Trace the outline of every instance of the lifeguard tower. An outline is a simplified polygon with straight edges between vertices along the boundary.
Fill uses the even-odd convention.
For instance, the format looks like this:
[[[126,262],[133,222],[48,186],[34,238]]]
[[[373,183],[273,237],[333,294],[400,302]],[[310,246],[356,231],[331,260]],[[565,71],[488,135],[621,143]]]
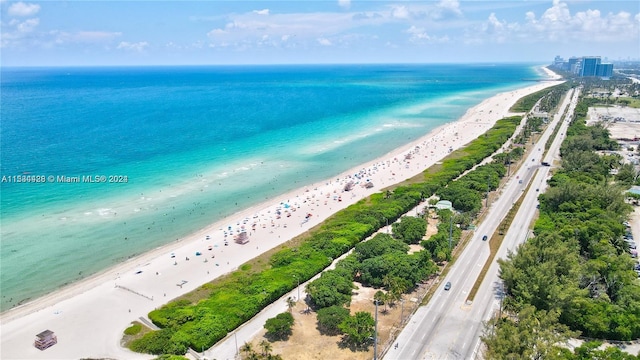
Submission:
[[[46,330],[36,335],[36,338],[34,343],[35,347],[41,350],[44,350],[56,344],[57,342],[57,337],[52,330]]]

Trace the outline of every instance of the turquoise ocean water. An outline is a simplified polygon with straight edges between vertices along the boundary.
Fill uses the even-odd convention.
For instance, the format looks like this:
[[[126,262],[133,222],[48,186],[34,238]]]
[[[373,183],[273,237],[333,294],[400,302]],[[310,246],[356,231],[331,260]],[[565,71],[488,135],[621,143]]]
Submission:
[[[375,158],[420,137],[436,127],[459,118],[470,107],[499,92],[532,84],[524,80],[542,77],[532,64],[488,65],[390,65],[194,67],[14,68],[1,68],[0,151],[1,190],[0,225],[0,309],[5,310],[149,250],[187,235],[228,215],[304,185],[332,177],[348,169]],[[101,176],[124,183],[82,182],[83,175],[99,181]],[[80,183],[61,183],[59,177],[80,177]],[[41,183],[17,183],[23,174]]]

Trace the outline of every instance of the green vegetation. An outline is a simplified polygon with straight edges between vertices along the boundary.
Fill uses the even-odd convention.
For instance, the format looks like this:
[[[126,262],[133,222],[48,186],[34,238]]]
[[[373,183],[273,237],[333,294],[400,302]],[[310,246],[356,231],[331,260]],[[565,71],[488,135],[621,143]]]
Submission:
[[[640,360],[640,356],[636,356],[623,352],[620,348],[613,346],[606,347],[605,349],[598,349],[602,344],[602,342],[596,341],[589,341],[574,350],[574,354],[565,354],[564,359],[571,360],[590,360],[594,359],[611,360]]]
[[[338,269],[323,272],[321,277],[308,284],[306,290],[314,305],[320,308],[326,307],[348,305],[351,300],[351,294],[354,287],[351,277],[351,273],[344,269]]]
[[[541,90],[523,97],[516,102],[510,109],[511,112],[527,112],[531,110],[540,99],[540,110],[549,112],[550,111],[557,106],[561,97],[572,85],[566,82],[561,84]]]
[[[423,218],[408,216],[403,216],[400,220],[392,225],[394,236],[395,238],[404,242],[408,244],[416,244],[420,242],[426,232],[427,223]]]
[[[183,356],[177,355],[164,354],[166,355],[162,355],[154,359],[155,360],[187,360],[189,359]]]
[[[636,339],[640,337],[640,285],[632,266],[634,262],[628,252],[628,246],[623,240],[625,229],[622,224],[627,218],[632,209],[625,201],[624,192],[625,186],[615,183],[609,173],[611,169],[620,167],[617,156],[609,155],[598,156],[595,151],[617,149],[617,144],[609,138],[608,131],[600,126],[587,127],[584,123],[585,108],[596,99],[585,98],[577,105],[576,118],[567,131],[567,138],[561,147],[562,167],[549,181],[550,189],[540,196],[540,216],[534,227],[535,237],[519,247],[517,252],[500,261],[500,275],[505,285],[505,312],[510,316],[493,320],[496,330],[484,338],[491,357],[504,358],[511,353],[529,354],[524,348],[514,349],[513,339],[534,339],[530,341],[518,340],[530,347],[545,350],[541,358],[582,359],[598,352],[587,346],[574,354],[554,348],[578,333],[589,338],[620,340]],[[553,328],[556,336],[541,336]]]
[[[374,331],[375,321],[369,312],[357,312],[352,316],[347,317],[339,326],[340,330],[345,334],[343,341],[344,342],[357,349],[366,349],[371,342],[374,335]]]
[[[341,333],[339,326],[350,314],[349,310],[343,307],[339,306],[333,306],[329,307],[326,307],[318,310],[317,313],[318,329],[321,334],[328,335],[336,335]]]
[[[294,318],[290,312],[285,312],[277,315],[276,317],[268,319],[263,327],[267,330],[266,336],[275,339],[282,340],[286,339],[291,335],[294,322]]]
[[[640,100],[639,98],[625,97],[619,97],[616,102],[621,105],[630,107],[635,108],[640,108]]]
[[[263,339],[259,344],[260,348],[260,353],[255,351],[250,343],[246,343],[240,347],[240,351],[242,354],[242,359],[249,360],[282,360],[282,356],[275,354],[271,354],[272,348],[271,343]]]
[[[139,333],[142,329],[142,325],[139,323],[134,323],[123,332],[127,335],[135,335]]]
[[[273,254],[270,260],[258,266],[245,266],[213,284],[206,284],[194,291],[151,312],[148,316],[161,330],[148,333],[131,343],[130,348],[135,351],[157,354],[184,354],[189,346],[195,349],[208,348],[277,299],[296,287],[297,280],[306,281],[324,269],[337,257],[343,254],[389,222],[394,221],[416,205],[426,196],[441,190],[450,182],[500,148],[511,135],[522,118],[512,117],[499,120],[493,128],[464,148],[453,152],[439,165],[429,168],[422,174],[391,190],[373,195],[339,212],[311,231],[291,241],[289,246],[284,246]],[[434,254],[429,251],[422,251],[410,255],[397,252],[382,255],[381,259],[368,259],[366,282],[395,288],[393,294],[402,293],[436,270],[431,258]],[[318,307],[349,304],[355,267],[351,260],[331,272],[322,275],[320,285],[309,284],[309,294]],[[487,179],[496,187],[498,182],[491,174],[495,169],[481,176],[485,192]],[[448,250],[442,254],[448,257]]]
[[[482,338],[487,347],[485,358],[492,359],[562,359],[561,355],[569,351],[565,349],[568,339],[577,335],[577,333],[570,331],[568,327],[559,323],[557,311],[536,310],[534,306],[528,305],[523,307],[518,316],[517,320],[509,318],[493,318],[488,325],[495,328],[495,333]]]

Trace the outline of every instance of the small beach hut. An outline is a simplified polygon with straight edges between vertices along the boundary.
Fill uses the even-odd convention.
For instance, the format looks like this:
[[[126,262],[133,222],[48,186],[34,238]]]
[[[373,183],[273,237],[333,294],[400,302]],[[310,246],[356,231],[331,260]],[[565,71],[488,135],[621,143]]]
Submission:
[[[348,191],[352,190],[355,184],[353,181],[349,181],[344,187],[344,191]]]
[[[249,242],[249,240],[246,231],[243,231],[234,237],[235,242],[239,244],[245,244]]]
[[[52,330],[46,330],[36,335],[36,338],[34,344],[35,347],[41,350],[44,350],[56,344],[57,342],[57,337]]]

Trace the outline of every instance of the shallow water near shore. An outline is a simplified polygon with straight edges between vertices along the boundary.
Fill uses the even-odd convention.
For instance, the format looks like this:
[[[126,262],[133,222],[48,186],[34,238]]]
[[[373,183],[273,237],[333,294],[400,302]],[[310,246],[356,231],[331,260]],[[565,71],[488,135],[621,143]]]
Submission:
[[[30,175],[54,179],[45,183],[2,182],[0,264],[1,310],[9,309],[28,298],[34,298],[141,253],[183,237],[233,213],[302,186],[330,178],[417,139],[442,124],[454,121],[472,106],[496,93],[524,86],[523,79],[541,76],[532,65],[424,65],[201,67],[2,69],[1,176]],[[82,176],[106,177],[108,182],[82,182]],[[80,182],[62,183],[59,176],[80,177]]]

